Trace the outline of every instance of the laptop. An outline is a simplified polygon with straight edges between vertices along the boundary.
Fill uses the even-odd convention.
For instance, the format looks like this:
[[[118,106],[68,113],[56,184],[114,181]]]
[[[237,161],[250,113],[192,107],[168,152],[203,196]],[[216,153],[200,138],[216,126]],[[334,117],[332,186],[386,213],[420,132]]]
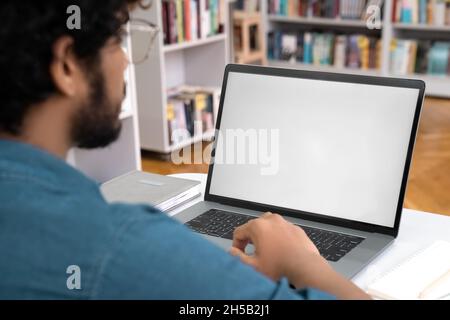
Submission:
[[[425,83],[419,80],[376,77],[231,64],[225,68],[215,137],[204,196],[204,200],[178,213],[174,217],[207,239],[225,249],[230,249],[234,229],[268,211],[282,215],[285,219],[302,228],[335,270],[350,279],[393,242],[398,234],[409,169],[424,95]]]

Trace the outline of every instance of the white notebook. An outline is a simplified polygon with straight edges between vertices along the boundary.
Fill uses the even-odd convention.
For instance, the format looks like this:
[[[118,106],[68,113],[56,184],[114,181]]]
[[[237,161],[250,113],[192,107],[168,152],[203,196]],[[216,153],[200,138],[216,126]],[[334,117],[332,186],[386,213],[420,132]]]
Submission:
[[[419,299],[450,299],[450,242],[438,240],[428,247],[418,252],[405,261],[370,284],[367,291],[372,297],[380,299],[400,299],[404,300]]]

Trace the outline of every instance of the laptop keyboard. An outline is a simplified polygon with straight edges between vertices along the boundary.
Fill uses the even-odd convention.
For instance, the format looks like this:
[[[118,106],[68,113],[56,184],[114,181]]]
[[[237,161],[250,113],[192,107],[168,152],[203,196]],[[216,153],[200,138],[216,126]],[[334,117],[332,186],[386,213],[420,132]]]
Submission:
[[[249,221],[256,218],[255,217],[216,209],[212,209],[187,222],[186,225],[196,232],[226,239],[232,240],[234,229],[239,226],[244,224]],[[301,225],[296,224],[301,227],[316,246],[323,257],[329,261],[338,261],[349,252],[363,241],[365,238],[340,233]]]

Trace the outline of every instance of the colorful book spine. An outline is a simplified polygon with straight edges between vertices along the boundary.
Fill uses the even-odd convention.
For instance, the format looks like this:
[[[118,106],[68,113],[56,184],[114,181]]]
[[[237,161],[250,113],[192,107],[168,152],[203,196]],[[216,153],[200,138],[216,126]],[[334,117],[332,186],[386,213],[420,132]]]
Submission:
[[[183,42],[184,40],[184,16],[183,9],[184,5],[183,4],[183,0],[176,0],[176,18],[178,37],[178,43]]]
[[[191,1],[189,0],[181,0],[183,1],[184,9],[183,15],[184,29],[184,40],[188,41],[192,40],[191,33],[191,10],[190,5],[191,7]]]
[[[394,22],[427,24],[439,26],[450,25],[450,18],[446,18],[449,13],[450,15],[450,2],[447,0],[393,0],[393,4],[392,21]]]
[[[313,55],[312,57],[313,52],[312,39],[312,34],[308,32],[305,32],[304,36],[304,40],[303,45],[304,43],[303,58],[303,62],[307,64],[309,64],[313,62]]]
[[[191,13],[191,40],[197,40],[198,38],[198,16],[197,12],[198,10],[198,1],[196,0],[191,0],[191,7],[190,5]]]
[[[163,33],[163,43],[166,44],[170,43],[170,39],[169,41],[170,35],[170,31],[168,21],[168,2],[164,1],[162,3],[162,13]]]
[[[446,75],[450,75],[449,69],[450,49],[450,42],[437,42],[433,43],[429,40],[415,40],[393,39],[390,51],[390,70],[392,74],[405,75],[414,73],[419,74],[428,74],[444,76]]]
[[[168,1],[168,19],[169,39],[169,43],[174,43],[178,42],[177,26],[176,19],[176,6],[174,1]]]
[[[424,24],[428,23],[427,22],[427,0],[418,0],[419,2],[419,23]]]
[[[412,23],[413,21],[413,16],[412,7],[409,0],[403,0],[401,10],[401,18],[400,22],[405,23]]]
[[[162,17],[164,44],[171,44],[200,39],[223,32],[226,21],[226,0],[162,0],[161,13]]]
[[[381,64],[381,40],[377,37],[358,34],[352,35],[336,35],[330,32],[324,33],[314,32],[296,33],[276,30],[269,33],[268,38],[268,57],[273,60],[296,61],[301,63],[319,65],[333,65],[338,68],[380,69]]]
[[[178,143],[190,138],[207,132],[211,132],[214,128],[220,101],[220,88],[185,86],[181,86],[168,91],[168,101],[166,107],[167,121],[169,138],[170,144]]]

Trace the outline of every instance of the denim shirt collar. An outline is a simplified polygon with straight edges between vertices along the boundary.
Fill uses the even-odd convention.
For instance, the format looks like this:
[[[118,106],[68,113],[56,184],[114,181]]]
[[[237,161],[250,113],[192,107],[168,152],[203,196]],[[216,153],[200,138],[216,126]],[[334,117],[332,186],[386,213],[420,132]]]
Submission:
[[[4,139],[0,139],[0,178],[7,177],[14,179],[24,179],[38,182],[44,185],[62,190],[71,190],[73,193],[74,187],[91,187],[98,188],[96,183],[71,166],[66,162],[42,149],[26,143]]]

